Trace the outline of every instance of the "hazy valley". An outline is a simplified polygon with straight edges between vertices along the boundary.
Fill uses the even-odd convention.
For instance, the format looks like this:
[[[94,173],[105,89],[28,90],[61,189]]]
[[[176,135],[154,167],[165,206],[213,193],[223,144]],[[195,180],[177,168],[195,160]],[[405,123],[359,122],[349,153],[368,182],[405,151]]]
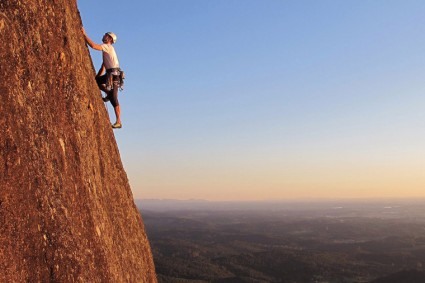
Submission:
[[[339,201],[236,203],[221,203],[197,201],[146,201],[137,202],[141,209],[152,248],[159,282],[370,282],[379,278],[385,282],[399,282],[400,278],[413,278],[411,282],[425,282],[425,201],[359,201],[355,202]]]

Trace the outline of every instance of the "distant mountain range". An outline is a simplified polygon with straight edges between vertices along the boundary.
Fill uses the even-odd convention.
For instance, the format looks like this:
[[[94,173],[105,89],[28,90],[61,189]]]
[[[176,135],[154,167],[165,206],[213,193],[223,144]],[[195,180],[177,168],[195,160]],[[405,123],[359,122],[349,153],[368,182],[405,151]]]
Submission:
[[[422,208],[425,203],[425,199],[339,199],[331,200],[315,199],[293,200],[276,200],[254,201],[211,201],[199,199],[180,200],[172,199],[135,199],[136,204],[140,210],[159,211],[187,210],[190,211],[196,210],[215,211],[304,211],[315,211],[315,210],[336,212],[334,211],[346,212],[350,212],[363,215],[367,212],[389,215],[394,214],[401,213],[405,214],[410,212],[415,213],[416,209]]]

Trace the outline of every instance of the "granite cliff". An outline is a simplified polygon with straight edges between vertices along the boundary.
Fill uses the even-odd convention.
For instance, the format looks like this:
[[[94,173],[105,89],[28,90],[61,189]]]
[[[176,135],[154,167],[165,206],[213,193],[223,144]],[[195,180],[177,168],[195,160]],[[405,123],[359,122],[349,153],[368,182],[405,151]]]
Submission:
[[[156,278],[151,251],[142,220],[135,205],[107,114],[94,79],[95,72],[81,32],[81,21],[75,0],[1,0],[0,5],[0,172],[0,282],[156,282]]]

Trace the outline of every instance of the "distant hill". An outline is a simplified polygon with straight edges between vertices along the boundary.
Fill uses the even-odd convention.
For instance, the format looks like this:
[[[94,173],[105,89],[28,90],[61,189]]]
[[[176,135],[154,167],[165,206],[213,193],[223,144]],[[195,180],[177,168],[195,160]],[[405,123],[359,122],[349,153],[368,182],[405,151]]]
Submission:
[[[253,201],[211,201],[196,199],[185,200],[165,199],[135,199],[136,204],[141,211],[169,212],[170,211],[268,211],[281,212],[283,211],[292,213],[317,211],[321,213],[326,212],[327,215],[336,215],[341,216],[342,214],[354,216],[379,217],[393,218],[400,216],[406,216],[410,217],[421,216],[422,208],[425,204],[425,199],[388,199],[376,200],[372,199],[356,200],[345,199],[337,200],[315,199],[293,200],[275,200]]]

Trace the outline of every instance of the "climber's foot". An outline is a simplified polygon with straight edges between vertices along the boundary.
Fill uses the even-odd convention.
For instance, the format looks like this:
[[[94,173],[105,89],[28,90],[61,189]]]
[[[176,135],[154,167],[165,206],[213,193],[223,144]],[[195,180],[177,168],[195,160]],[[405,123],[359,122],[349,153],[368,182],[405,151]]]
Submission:
[[[112,124],[112,128],[117,129],[122,128],[122,124],[117,122],[114,124]]]

